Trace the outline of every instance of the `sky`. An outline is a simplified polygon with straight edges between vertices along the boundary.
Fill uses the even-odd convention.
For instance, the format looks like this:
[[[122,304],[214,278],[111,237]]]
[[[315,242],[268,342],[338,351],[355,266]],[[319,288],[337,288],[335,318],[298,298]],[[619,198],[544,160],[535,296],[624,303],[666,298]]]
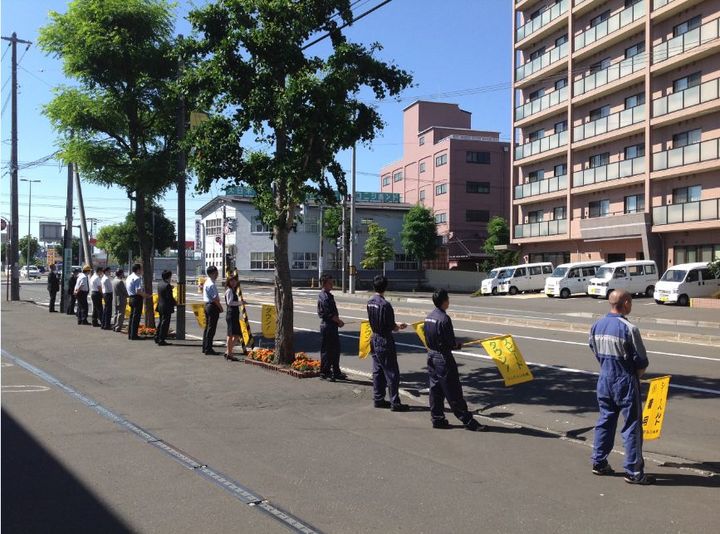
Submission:
[[[509,140],[511,135],[511,106],[512,0],[394,0],[347,29],[347,35],[353,41],[367,45],[378,41],[384,47],[377,57],[394,63],[413,74],[414,86],[403,93],[398,101],[390,100],[375,103],[387,125],[371,144],[357,148],[357,190],[378,191],[380,187],[378,174],[382,166],[402,157],[402,109],[417,99],[456,103],[472,114],[472,128],[500,132],[501,139]],[[18,139],[18,158],[21,165],[48,156],[56,150],[56,133],[41,110],[52,98],[54,87],[66,83],[59,60],[45,55],[34,43],[26,50],[24,45],[18,45]],[[39,180],[32,188],[31,234],[38,236],[38,220],[64,222],[67,172],[56,160],[19,171],[20,178]],[[10,36],[14,30],[20,38],[36,43],[39,28],[48,23],[50,11],[65,12],[68,2],[59,0],[2,0],[0,15],[3,36]],[[10,216],[8,166],[10,158],[10,82],[11,68],[9,43],[2,41],[0,47],[3,57],[0,71],[2,112],[0,127],[1,151],[0,212],[6,219]],[[125,190],[99,186],[84,182],[82,187],[87,218],[96,218],[95,233],[102,226],[122,222],[130,208]],[[221,192],[222,183],[217,183],[208,194],[198,194],[191,184],[187,200],[187,240],[194,235],[194,211]],[[28,183],[19,182],[20,236],[26,235],[28,224]],[[193,6],[188,0],[178,0],[176,33],[191,34],[191,29],[184,17]],[[161,201],[168,217],[175,220],[177,216],[177,195],[172,190]],[[360,14],[381,0],[360,0],[354,12]],[[350,174],[350,151],[338,154],[338,160]],[[326,41],[308,50],[322,55]],[[193,5],[205,5],[205,0],[194,0]],[[75,197],[75,225],[79,216]]]

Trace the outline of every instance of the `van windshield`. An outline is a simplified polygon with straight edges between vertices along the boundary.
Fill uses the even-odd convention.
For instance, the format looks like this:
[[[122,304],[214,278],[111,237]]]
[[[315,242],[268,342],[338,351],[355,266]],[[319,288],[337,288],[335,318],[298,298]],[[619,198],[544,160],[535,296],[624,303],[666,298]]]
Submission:
[[[682,282],[685,278],[687,274],[687,271],[678,269],[670,269],[672,270],[667,270],[664,274],[661,279],[662,281],[675,282]]]
[[[514,269],[504,269],[499,273],[498,278],[511,278],[514,272]]]
[[[614,269],[613,267],[600,267],[597,271],[595,277],[599,279],[607,279],[611,278],[613,273]]]
[[[502,269],[495,269],[491,270],[488,276],[488,278],[493,279],[495,279],[499,277],[499,275],[502,271]]]
[[[568,269],[567,267],[556,267],[552,274],[553,277],[562,277],[567,273]]]

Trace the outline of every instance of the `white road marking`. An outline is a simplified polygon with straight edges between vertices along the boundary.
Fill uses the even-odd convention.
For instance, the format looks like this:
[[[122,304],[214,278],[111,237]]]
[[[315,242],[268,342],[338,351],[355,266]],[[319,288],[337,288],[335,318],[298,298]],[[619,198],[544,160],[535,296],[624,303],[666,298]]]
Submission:
[[[38,392],[48,391],[50,388],[46,386],[40,385],[2,385],[1,390],[2,394],[11,393]]]

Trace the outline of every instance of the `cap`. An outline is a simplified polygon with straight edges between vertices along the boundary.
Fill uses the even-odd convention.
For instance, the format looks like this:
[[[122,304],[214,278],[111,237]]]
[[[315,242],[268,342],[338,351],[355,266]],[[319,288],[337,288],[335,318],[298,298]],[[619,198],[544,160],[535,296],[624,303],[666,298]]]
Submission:
[[[90,265],[88,264],[87,264],[83,266],[82,271],[85,272],[92,272],[92,269]]]

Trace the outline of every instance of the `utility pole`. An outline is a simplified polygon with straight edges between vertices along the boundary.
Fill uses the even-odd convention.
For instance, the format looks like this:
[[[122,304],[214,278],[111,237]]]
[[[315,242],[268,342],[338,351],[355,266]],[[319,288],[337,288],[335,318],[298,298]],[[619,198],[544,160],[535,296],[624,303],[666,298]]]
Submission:
[[[90,253],[86,218],[82,193],[79,173],[76,165],[73,165],[73,171],[74,175],[75,187],[77,189],[80,214],[80,225],[82,246],[85,263],[92,267],[92,257]]]
[[[62,274],[63,288],[61,292],[60,305],[61,312],[66,311],[66,306],[65,299],[70,290],[69,282],[72,266],[72,250],[73,194],[73,166],[70,162],[68,166],[66,206],[65,229],[63,247],[63,269]]]
[[[222,223],[222,265],[221,263],[222,268],[221,275],[224,279],[226,275],[225,269],[226,267],[226,260],[225,256],[226,244],[226,226],[227,222],[226,217],[226,206],[223,202]]]
[[[324,212],[322,204],[318,203],[319,215],[319,245],[318,268],[318,287],[320,287],[320,279],[322,275],[323,270],[324,256]]]
[[[186,154],[179,146],[185,134],[186,124],[185,98],[180,94],[176,119],[176,140],[178,144],[178,182],[177,186],[178,200],[178,220],[177,239],[178,243],[177,274],[178,280],[177,291],[176,340],[185,340],[186,278],[186,252],[185,248],[186,230],[185,198],[186,194]],[[185,62],[180,58],[178,66],[178,78],[180,78]],[[183,36],[179,34],[179,41],[182,42]]]
[[[344,294],[346,291],[346,275],[347,253],[347,243],[346,220],[346,205],[347,195],[343,196],[341,205],[342,213],[341,223],[342,227],[341,242],[342,246],[341,255],[342,260],[341,273],[342,278],[341,289]]]
[[[32,189],[32,184],[41,182],[41,180],[33,180],[24,178],[19,180],[29,184],[28,212],[28,230],[27,253],[26,264],[27,268],[29,269],[31,256],[31,211]],[[29,279],[29,271],[28,269],[28,277]]]
[[[354,251],[355,247],[355,238],[356,234],[355,229],[356,173],[356,145],[353,144],[351,156],[351,188],[350,211],[350,232],[349,255],[350,268],[349,277],[349,289],[351,294],[355,293],[356,280],[357,274]]]
[[[17,113],[17,43],[26,44],[29,49],[30,41],[18,39],[17,35],[14,31],[11,37],[2,36],[2,40],[10,41],[12,47],[11,60],[12,65],[11,84],[11,159],[10,163],[11,179],[10,189],[11,197],[11,210],[9,254],[10,254],[11,284],[10,292],[12,301],[20,301],[19,265],[19,231],[18,224],[19,220],[18,203],[18,136]]]

